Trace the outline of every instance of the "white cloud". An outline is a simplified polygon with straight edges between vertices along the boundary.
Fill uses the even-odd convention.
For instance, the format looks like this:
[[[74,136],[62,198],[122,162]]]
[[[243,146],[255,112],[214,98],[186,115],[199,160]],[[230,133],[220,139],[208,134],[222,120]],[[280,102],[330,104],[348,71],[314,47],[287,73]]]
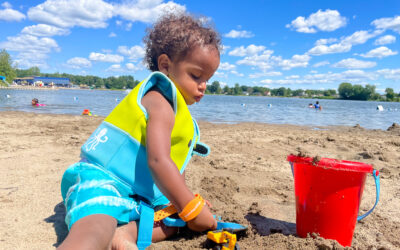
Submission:
[[[254,37],[254,34],[252,32],[244,30],[239,31],[237,30],[232,30],[228,33],[223,35],[224,37],[233,38],[249,38]]]
[[[394,80],[400,80],[400,68],[396,69],[385,69],[379,70],[376,72],[384,77],[384,78]]]
[[[281,72],[277,71],[271,71],[269,72],[262,72],[251,74],[250,73],[249,78],[257,78],[267,76],[281,76],[282,74]]]
[[[325,45],[329,40],[325,41],[322,39],[318,40],[315,47],[312,48],[306,53],[312,55],[320,55],[336,53],[341,53],[350,51],[353,45],[357,45],[362,44],[374,37],[382,33],[382,30],[376,30],[370,34],[368,31],[361,30],[363,31],[357,31],[350,35],[346,37],[341,38],[340,42],[329,45]]]
[[[123,3],[114,5],[114,13],[120,16],[125,19],[133,22],[138,21],[148,23],[152,23],[163,14],[166,12],[179,13],[187,11],[185,5],[180,5],[171,1],[165,3],[161,0],[139,0],[137,1],[123,1]]]
[[[132,23],[130,22],[126,24],[125,29],[126,31],[130,31],[132,27]]]
[[[34,54],[31,56],[36,56],[35,53],[41,53],[39,54],[48,53],[53,50],[58,51],[59,49],[58,45],[55,40],[46,37],[40,38],[30,35],[26,34],[22,34],[14,37],[7,37],[8,41],[0,43],[0,47],[11,51],[28,52]]]
[[[381,58],[398,54],[398,52],[397,51],[393,51],[390,49],[384,46],[382,46],[377,48],[376,48],[364,54],[360,54],[360,56],[368,58],[376,57],[377,58]]]
[[[394,43],[396,41],[396,37],[391,35],[385,35],[387,36],[383,36],[375,40],[374,44],[377,45],[382,45]]]
[[[358,60],[354,58],[346,58],[348,59],[344,59],[332,65],[333,67],[342,68],[356,69],[359,68],[371,68],[376,66],[376,62],[370,61],[366,61]]]
[[[227,76],[226,72],[221,72],[217,70],[214,74],[214,76],[221,78],[228,78],[228,74]]]
[[[337,43],[329,46],[325,45],[318,45],[309,50],[307,53],[311,55],[320,55],[336,53],[341,53],[351,51],[349,50],[353,47],[352,46],[351,44],[345,44]]]
[[[371,38],[375,37],[383,32],[382,30],[376,30],[372,33],[367,32],[369,31],[362,30],[361,31],[357,31],[353,33],[353,34],[342,39],[341,43],[345,44],[349,44],[354,45],[363,44]]]
[[[35,36],[44,36],[49,37],[57,35],[67,35],[71,32],[67,29],[59,28],[57,27],[45,24],[37,24],[39,25],[35,25],[24,27],[21,33],[28,34]]]
[[[259,82],[266,84],[270,84],[273,83],[273,80],[269,79],[266,79]]]
[[[236,66],[227,62],[223,62],[222,64],[221,62],[218,69],[221,70],[232,70],[236,69]]]
[[[28,16],[31,20],[39,23],[43,23],[64,28],[68,28],[78,26],[89,28],[103,28],[107,27],[107,20],[113,16],[113,7],[112,5],[101,0],[48,0],[43,3],[29,9],[28,12]]]
[[[325,11],[319,10],[315,13],[313,13],[307,18],[300,16],[298,17],[289,24],[286,25],[287,28],[294,28],[297,32],[308,33],[316,33],[317,30],[324,31],[333,31],[346,25],[346,18],[341,16],[337,10],[332,10],[328,9]]]
[[[76,57],[72,58],[67,61],[67,65],[70,67],[75,69],[88,68],[92,66],[91,61],[88,60],[88,59],[80,57]]]
[[[230,71],[230,73],[236,75],[240,77],[243,77],[245,75],[242,73],[240,73],[235,70],[231,70],[233,71]]]
[[[9,2],[5,2],[0,5],[6,9],[11,9],[12,7],[12,6]]]
[[[289,70],[296,67],[304,67],[308,66],[308,63],[311,58],[309,55],[299,55],[295,54],[291,59],[281,59],[281,57],[273,57],[272,59],[277,62],[277,64],[280,68],[281,66],[283,70]]]
[[[366,84],[370,82],[378,79],[378,74],[374,72],[366,72],[362,70],[348,70],[343,72],[335,73],[330,72],[323,74],[309,74],[302,76],[298,78],[296,76],[292,77],[290,76],[285,79],[276,79],[278,80],[268,79],[262,80],[261,83],[268,84],[290,85],[295,84],[334,84],[338,82],[350,82],[358,84]]]
[[[291,75],[284,78],[291,80],[289,79],[298,79],[301,77],[298,75]]]
[[[45,37],[38,37],[27,34],[22,34],[12,37],[7,37],[7,41],[0,43],[0,48],[5,49],[9,51],[14,51],[18,52],[16,61],[19,67],[25,67],[38,66],[42,68],[48,67],[45,61],[48,54],[54,51],[59,51],[60,49],[56,41],[51,38]]]
[[[136,71],[143,69],[144,68],[140,65],[135,65],[132,63],[126,63],[125,66],[127,70],[135,72]]]
[[[312,66],[315,67],[319,67],[331,64],[328,62],[330,61],[322,61],[317,63],[316,63]]]
[[[130,60],[134,60],[135,61],[139,59],[142,59],[145,55],[145,50],[143,47],[136,45],[129,48],[126,46],[119,46],[117,50],[119,53],[123,55],[128,57]]]
[[[396,16],[392,18],[382,18],[374,20],[371,24],[375,26],[378,29],[390,29],[400,33],[400,16]]]
[[[105,70],[108,72],[122,72],[123,70],[120,64],[114,64],[112,65],[108,68]]]
[[[242,46],[234,48],[233,50],[228,53],[229,55],[234,56],[238,56],[242,57],[256,55],[256,54],[265,50],[265,46],[257,46],[253,44],[250,45],[246,47]]]
[[[323,45],[330,44],[337,41],[339,39],[335,38],[330,38],[328,39],[320,39],[316,41],[315,45]]]
[[[7,2],[6,2],[1,5],[6,8],[1,10],[0,11],[0,22],[1,20],[5,21],[10,22],[16,21],[17,22],[21,21],[27,17],[22,13],[16,10],[12,9],[11,8],[11,4],[10,4]]]
[[[108,62],[113,63],[119,63],[123,61],[124,59],[124,57],[119,55],[109,54],[105,54],[93,52],[91,52],[89,56],[89,59],[92,61]]]
[[[257,55],[247,56],[244,58],[238,61],[237,62],[238,65],[245,65],[254,66],[262,70],[263,71],[265,71],[273,67],[273,63],[271,60],[271,55],[275,52],[271,50],[266,50],[259,54]]]

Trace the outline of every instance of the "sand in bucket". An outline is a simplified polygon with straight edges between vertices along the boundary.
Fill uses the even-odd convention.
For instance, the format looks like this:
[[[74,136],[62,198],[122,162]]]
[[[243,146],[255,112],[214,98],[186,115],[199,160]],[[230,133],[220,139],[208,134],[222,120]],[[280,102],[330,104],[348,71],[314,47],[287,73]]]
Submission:
[[[379,182],[378,171],[374,170],[372,165],[361,163],[324,158],[316,160],[312,158],[289,155],[286,159],[291,163],[294,176],[294,180],[296,204],[296,226],[297,234],[301,237],[307,237],[307,233],[317,233],[323,238],[337,240],[342,246],[351,246],[356,221],[361,219],[368,215],[375,207],[379,198]],[[362,216],[357,217],[366,178],[368,173],[372,173],[375,178],[375,182],[377,186],[377,199],[375,205],[369,212]]]

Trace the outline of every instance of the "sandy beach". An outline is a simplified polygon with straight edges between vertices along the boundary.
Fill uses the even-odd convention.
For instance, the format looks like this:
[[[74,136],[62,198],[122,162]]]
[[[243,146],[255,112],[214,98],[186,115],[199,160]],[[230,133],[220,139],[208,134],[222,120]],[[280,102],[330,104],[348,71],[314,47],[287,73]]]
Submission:
[[[198,192],[213,204],[213,213],[222,216],[222,220],[237,222],[249,227],[247,233],[238,240],[241,249],[342,249],[336,241],[319,238],[300,238],[296,236],[295,221],[295,203],[292,174],[286,156],[291,153],[295,153],[298,147],[323,157],[362,162],[374,165],[381,173],[381,198],[375,211],[356,225],[352,248],[357,249],[400,249],[400,163],[400,128],[394,127],[389,130],[367,130],[360,127],[316,127],[246,123],[232,125],[222,124],[213,124],[199,121],[202,141],[211,147],[211,155],[205,158],[194,157],[189,165],[186,175],[188,184],[193,192]],[[53,249],[61,243],[68,233],[64,221],[65,212],[60,192],[60,182],[63,173],[68,166],[79,160],[80,147],[104,117],[36,114],[20,112],[0,112],[0,222],[0,249]],[[152,245],[150,249],[203,249],[207,234],[194,233],[183,229],[177,236],[166,241]],[[375,200],[375,187],[373,179],[369,174],[367,179],[359,213],[364,213],[372,207]]]

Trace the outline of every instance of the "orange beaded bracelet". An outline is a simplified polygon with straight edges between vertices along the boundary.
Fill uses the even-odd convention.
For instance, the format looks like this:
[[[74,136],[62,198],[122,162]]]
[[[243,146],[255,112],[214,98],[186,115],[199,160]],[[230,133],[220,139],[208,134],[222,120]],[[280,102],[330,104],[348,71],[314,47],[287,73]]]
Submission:
[[[186,222],[192,220],[199,215],[203,208],[205,203],[204,199],[198,194],[195,194],[195,197],[187,204],[186,205],[184,209],[178,214],[181,219]]]

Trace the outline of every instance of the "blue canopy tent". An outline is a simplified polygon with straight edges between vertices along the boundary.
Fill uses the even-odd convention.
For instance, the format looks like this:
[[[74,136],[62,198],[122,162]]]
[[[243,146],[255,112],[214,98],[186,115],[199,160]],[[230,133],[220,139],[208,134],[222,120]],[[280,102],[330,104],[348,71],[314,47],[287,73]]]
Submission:
[[[0,76],[0,80],[3,81],[7,80],[6,79],[6,77],[4,76]]]

